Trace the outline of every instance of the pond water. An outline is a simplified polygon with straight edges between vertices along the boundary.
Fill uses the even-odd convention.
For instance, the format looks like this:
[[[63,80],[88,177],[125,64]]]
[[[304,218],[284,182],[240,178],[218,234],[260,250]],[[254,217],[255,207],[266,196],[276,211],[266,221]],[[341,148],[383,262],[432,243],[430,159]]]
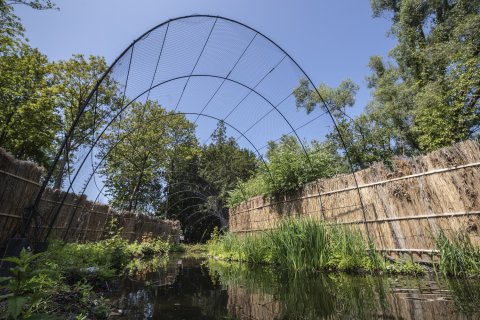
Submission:
[[[267,268],[248,268],[244,265],[227,263],[198,258],[173,256],[166,265],[141,277],[124,279],[112,298],[118,311],[115,319],[295,319],[480,319],[480,281],[437,278],[431,276],[425,277],[404,277],[354,276],[342,274],[286,275]]]

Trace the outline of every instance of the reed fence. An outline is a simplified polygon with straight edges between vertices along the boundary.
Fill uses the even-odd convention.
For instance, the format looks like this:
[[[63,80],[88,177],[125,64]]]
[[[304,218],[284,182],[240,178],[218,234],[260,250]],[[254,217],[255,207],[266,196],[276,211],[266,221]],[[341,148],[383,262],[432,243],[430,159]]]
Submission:
[[[473,141],[467,141],[425,155],[412,158],[394,158],[390,168],[380,162],[367,169],[355,172],[358,188],[352,174],[339,175],[330,179],[322,179],[309,183],[301,190],[273,197],[261,196],[253,198],[230,210],[229,228],[232,233],[247,233],[275,228],[279,221],[287,217],[309,217],[325,221],[329,223],[355,226],[371,239],[379,250],[394,253],[435,253],[434,234],[440,229],[449,232],[466,231],[474,243],[480,246],[480,143]]]
[[[54,221],[50,235],[59,238],[63,238],[67,241],[95,241],[106,237],[110,229],[109,226],[113,223],[122,230],[122,236],[131,241],[138,239],[148,233],[165,238],[170,237],[174,242],[179,240],[180,225],[178,221],[162,220],[155,217],[127,212],[119,212],[106,205],[90,201],[84,196],[80,197],[72,192],[67,194],[58,190],[47,188],[38,207],[38,215],[34,220],[29,236],[35,239],[43,239],[46,235],[52,221]],[[43,172],[42,168],[30,162],[17,160],[0,148],[0,250],[6,246],[8,239],[16,235],[24,222],[28,210],[33,204],[40,188],[40,182]],[[54,218],[58,210],[58,217]]]

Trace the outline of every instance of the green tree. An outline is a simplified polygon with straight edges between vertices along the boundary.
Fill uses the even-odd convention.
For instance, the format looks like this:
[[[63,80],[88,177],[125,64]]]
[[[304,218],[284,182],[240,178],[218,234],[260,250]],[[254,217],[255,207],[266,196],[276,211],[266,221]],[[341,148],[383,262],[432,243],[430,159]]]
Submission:
[[[108,117],[119,108],[121,100],[117,94],[118,85],[110,77],[106,76],[96,91],[95,97],[86,106],[80,119],[71,135],[67,139],[67,134],[72,126],[75,119],[84,106],[89,95],[102,75],[107,71],[108,67],[103,57],[91,56],[87,58],[77,53],[70,60],[54,62],[52,69],[51,81],[54,89],[55,105],[61,117],[61,128],[57,136],[57,143],[58,147],[66,138],[64,148],[55,172],[54,183],[55,188],[61,188],[65,176],[69,171],[75,159],[75,154],[81,147],[91,144],[95,131],[102,127]]]
[[[147,212],[153,214],[158,214],[165,200],[164,191],[171,164],[181,160],[194,157],[197,149],[197,143],[194,133],[194,125],[182,115],[167,111],[154,102],[149,101],[144,104],[132,102],[131,111],[112,124],[108,134],[102,136],[100,157],[106,157],[102,172],[106,177],[106,188],[111,198],[110,202],[114,207],[130,211],[133,210]]]
[[[240,148],[233,137],[227,137],[227,131],[224,121],[219,121],[217,127],[212,136],[213,143],[203,147],[200,158],[199,173],[204,179],[212,184],[213,188],[217,191],[220,201],[225,202],[228,192],[234,188],[238,181],[244,181],[251,177],[257,168],[258,162],[255,155],[249,150]]]
[[[25,41],[24,38],[24,28],[19,18],[13,12],[13,7],[3,0],[0,0],[0,51],[1,55],[3,55]]]
[[[58,117],[55,112],[52,96],[52,90],[48,79],[51,69],[46,57],[37,50],[30,47],[24,37],[24,29],[19,18],[13,12],[13,4],[26,4],[35,9],[44,9],[54,6],[50,1],[8,1],[0,0],[0,145],[12,153],[17,158],[34,161],[43,165],[47,165],[52,150],[55,133],[58,128]]]
[[[316,91],[311,88],[307,79],[301,79],[298,87],[293,92],[296,99],[296,105],[298,109],[304,109],[309,115],[316,107],[320,107],[326,112],[326,106],[336,120],[348,117],[346,113],[346,108],[354,105],[355,101],[355,95],[359,88],[351,79],[347,79],[341,82],[337,88],[332,88],[325,84],[320,84]]]
[[[23,0],[0,0],[0,52],[3,54],[8,48],[25,42],[24,35],[25,30],[18,16],[14,15],[14,5],[25,5],[37,10],[58,9],[53,1],[47,0],[33,0],[29,1]]]
[[[2,0],[3,3],[8,6],[19,5],[25,5],[33,9],[39,10],[58,9],[58,8],[54,2],[50,0]]]
[[[336,124],[336,129],[331,132],[327,137],[329,147],[334,149],[341,154],[346,151],[348,155],[348,159],[354,168],[362,168],[367,166],[372,162],[381,160],[390,153],[389,144],[389,135],[385,130],[381,130],[375,118],[377,114],[368,108],[365,113],[354,119],[349,116],[346,109],[355,105],[355,96],[359,88],[353,81],[349,79],[342,81],[338,87],[334,88],[322,84],[315,90],[311,89],[307,80],[303,79],[294,91],[296,99],[297,108],[304,109],[308,113],[312,112],[315,108],[320,107],[325,112],[327,108],[331,114]]]
[[[335,146],[329,142],[321,143],[314,141],[310,144],[304,144],[305,151],[295,137],[285,135],[277,142],[269,142],[267,151],[268,169],[264,166],[259,166],[254,176],[245,182],[239,182],[234,190],[229,193],[228,205],[232,207],[256,195],[273,195],[278,193],[292,191],[300,189],[307,183],[322,178],[329,178],[335,175],[346,171],[346,167],[344,161],[339,157]]]
[[[402,145],[408,150],[430,151],[477,135],[480,122],[479,102],[480,94],[480,76],[478,71],[480,64],[480,0],[436,1],[410,0],[372,0],[373,15],[377,17],[387,12],[392,21],[391,33],[398,39],[398,45],[389,53],[394,62],[386,64],[377,57],[372,58],[371,63],[375,72],[370,79],[374,94],[375,108],[384,114],[384,121],[390,121]]]
[[[55,134],[59,128],[59,118],[55,111],[55,105],[52,97],[53,91],[47,79],[51,69],[46,57],[24,43],[18,48],[18,52],[0,55],[0,145],[13,154],[16,158],[35,161],[43,165],[47,165],[53,150]]]
[[[413,0],[371,0],[372,10],[375,18],[384,14],[392,20],[391,34],[398,39],[398,44],[390,53],[390,59],[372,56],[369,63],[372,73],[367,79],[368,85],[372,90],[372,99],[367,106],[364,113],[354,119],[349,118],[344,111],[344,106],[352,105],[355,92],[354,86],[344,85],[327,91],[323,85],[318,88],[321,94],[337,122],[338,130],[331,133],[328,138],[339,150],[345,146],[354,168],[363,168],[377,161],[387,161],[394,155],[413,155],[421,152],[434,150],[465,139],[477,137],[480,126],[480,75],[478,71],[480,64],[480,0],[435,1]],[[315,92],[308,87],[308,82],[302,81],[295,91],[298,106],[310,112],[318,105],[322,106]]]

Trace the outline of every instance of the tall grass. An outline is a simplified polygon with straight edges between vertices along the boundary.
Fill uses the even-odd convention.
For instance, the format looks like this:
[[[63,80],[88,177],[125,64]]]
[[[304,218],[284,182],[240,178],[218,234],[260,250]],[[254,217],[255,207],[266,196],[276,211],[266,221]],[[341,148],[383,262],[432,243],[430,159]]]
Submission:
[[[480,274],[480,248],[475,247],[471,242],[468,234],[461,232],[452,233],[449,237],[443,230],[440,230],[435,237],[436,245],[439,251],[439,270],[445,274],[459,276],[463,276],[476,274]]]
[[[258,234],[241,236],[228,234],[209,244],[210,254],[228,259],[244,261],[254,264],[274,264],[282,268],[297,271],[315,271],[328,269],[335,270],[351,271],[360,269],[365,270],[383,269],[383,259],[375,253],[365,240],[359,231],[346,227],[329,225],[312,219],[284,219],[276,229]]]

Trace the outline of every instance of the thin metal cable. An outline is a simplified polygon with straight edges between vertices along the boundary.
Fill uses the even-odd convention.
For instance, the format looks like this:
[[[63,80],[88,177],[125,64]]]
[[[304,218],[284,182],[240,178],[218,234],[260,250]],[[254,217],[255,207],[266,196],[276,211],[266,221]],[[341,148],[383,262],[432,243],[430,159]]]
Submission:
[[[166,29],[164,37],[162,43],[161,49],[157,60],[156,65],[152,79],[150,86],[150,88],[152,88],[157,72],[160,60],[162,55],[165,42],[167,37],[170,24],[171,23],[168,23]],[[149,90],[147,94],[146,102],[147,101],[148,101],[150,96],[151,90]]]
[[[235,106],[222,120],[226,120],[250,95],[267,77],[284,61],[287,56],[285,54],[280,61],[267,73],[258,81],[255,85]],[[212,134],[201,144],[206,144],[213,136],[213,131]]]
[[[73,187],[71,182],[70,185],[62,199],[61,203],[55,213],[53,219],[50,224],[49,224],[47,233],[44,239],[46,241],[48,238],[57,219],[63,205],[66,199],[68,194],[72,189]],[[129,64],[126,78],[122,101],[122,106],[124,103],[126,98],[126,94],[132,61],[133,54],[135,46],[135,41],[131,48],[131,52],[129,60]],[[85,157],[80,167],[77,171],[74,177],[74,181],[78,175],[81,168],[86,159]],[[98,141],[98,137],[95,143],[95,145]],[[89,153],[91,153],[92,149],[91,147]],[[71,220],[73,219],[73,214],[70,219]],[[85,104],[86,108],[87,104]],[[121,119],[121,114],[120,117]],[[88,153],[87,156],[88,158]],[[71,225],[71,221],[70,222]]]
[[[193,68],[183,88],[182,92],[178,101],[174,109],[174,111],[176,111],[182,99],[190,79],[194,72],[200,60],[207,45],[215,26],[217,22],[218,18],[216,18],[213,24],[209,34],[201,51]]]
[[[286,56],[286,54],[268,73],[264,75],[252,89],[256,89],[271,73],[285,60]],[[252,90],[247,93],[247,94],[223,119],[224,120],[226,120],[243,102],[252,92]]]
[[[271,108],[270,110],[261,117],[253,124],[246,130],[243,132],[243,136],[244,135],[260,122],[273,111],[275,110],[275,108]],[[277,107],[278,107],[289,98],[294,94],[292,93],[290,93],[290,94],[276,105],[274,106]],[[240,135],[241,136],[237,137],[235,141],[238,142],[239,138],[240,140],[242,136]]]
[[[328,113],[326,111],[322,113],[309,121],[285,134],[281,135],[288,135],[297,131],[308,125],[324,115]],[[261,150],[269,146],[268,145],[268,144],[259,148],[259,150]],[[272,141],[275,142],[280,141],[282,137],[281,137],[277,139]]]
[[[225,78],[221,83],[209,100],[205,105],[200,112],[201,115],[207,107],[211,102],[219,91],[230,75],[236,67],[243,57],[255,39],[257,35],[257,33],[255,33],[255,34],[250,41],[231,69]],[[194,122],[194,126],[195,125],[199,118],[199,116],[197,116]]]

